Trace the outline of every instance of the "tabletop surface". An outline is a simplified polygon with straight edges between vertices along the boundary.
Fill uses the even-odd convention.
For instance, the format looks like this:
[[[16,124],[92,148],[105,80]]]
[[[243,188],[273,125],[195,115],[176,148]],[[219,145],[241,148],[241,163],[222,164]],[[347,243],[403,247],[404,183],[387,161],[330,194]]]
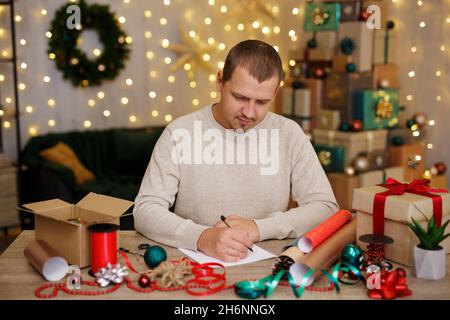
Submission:
[[[23,231],[20,235],[0,257],[0,299],[4,300],[15,299],[37,299],[33,291],[48,282],[28,263],[23,253],[24,249],[34,239],[34,231]],[[195,299],[221,299],[225,300],[232,299],[239,299],[232,288],[204,297],[193,296],[184,291],[178,291],[166,292],[156,291],[149,293],[134,292],[123,284],[118,290],[107,295],[95,296],[69,295],[61,291],[55,299],[131,299],[135,300],[178,299],[190,300]],[[412,296],[401,299],[450,299],[450,255],[447,255],[447,276],[441,281],[428,281],[415,278],[410,274],[410,270],[406,268],[408,276],[407,285],[413,292]],[[253,279],[260,279],[270,274],[273,261],[272,259],[245,265],[226,268],[227,286],[238,281]],[[301,298],[309,300],[316,299],[334,299],[355,300],[368,299],[367,290],[363,284],[353,285],[342,285],[340,293],[335,291],[323,292],[305,291]],[[133,250],[137,249],[138,244],[145,243],[155,244],[152,241],[133,231],[120,231],[119,241],[120,246]],[[258,245],[276,255],[280,254],[284,246],[293,240],[271,240],[258,243]],[[267,300],[276,300],[297,299],[289,287],[279,286]],[[143,259],[129,254],[130,261],[138,271],[148,271]],[[174,248],[166,247],[169,260],[179,259],[184,256],[180,251]],[[82,268],[83,280],[93,280],[87,273],[90,268]],[[128,277],[137,285],[138,275],[130,272]],[[316,284],[327,285],[326,279],[319,279]],[[98,290],[97,288],[83,287],[84,290]],[[119,259],[119,263],[123,264],[123,260]],[[45,293],[51,293],[48,289]]]

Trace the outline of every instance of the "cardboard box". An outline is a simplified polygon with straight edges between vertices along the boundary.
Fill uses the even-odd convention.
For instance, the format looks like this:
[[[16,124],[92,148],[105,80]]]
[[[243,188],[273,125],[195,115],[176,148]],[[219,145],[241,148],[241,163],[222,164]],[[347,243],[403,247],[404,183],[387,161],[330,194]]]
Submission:
[[[339,28],[339,33],[338,44],[345,38],[349,38],[353,40],[355,44],[355,48],[351,56],[353,62],[356,66],[356,70],[360,72],[368,71],[372,71],[373,55],[373,44],[374,40],[373,38],[372,31],[367,27],[366,22],[360,21],[352,21],[348,22],[344,22],[340,23]]]
[[[57,252],[71,264],[77,265],[82,268],[90,265],[91,261],[91,255],[90,236],[87,228],[92,224],[103,223],[107,223],[120,224],[119,217],[133,205],[133,202],[91,192],[82,199],[76,204],[71,204],[59,199],[55,199],[25,204],[22,207],[35,214],[35,239],[45,241]]]
[[[447,173],[440,175],[432,176],[430,180],[430,186],[437,188],[448,189],[448,185],[447,181],[448,181]]]
[[[390,166],[403,166],[405,174],[404,180],[408,182],[412,181],[414,179],[422,179],[422,176],[425,170],[424,165],[425,142],[421,141],[417,141],[419,142],[409,143],[398,146],[389,146],[388,150],[389,156],[389,162]]]
[[[320,110],[317,117],[318,117],[317,122],[317,128],[321,129],[330,130],[334,130],[332,131],[338,130],[340,123],[340,112],[336,110],[329,110],[323,109],[321,110]]]
[[[317,47],[319,48],[308,49],[308,56],[309,60],[314,61],[319,60],[332,60],[334,55],[334,49],[332,48],[323,48]]]
[[[357,132],[345,132],[328,130],[316,129],[313,132],[313,137],[314,143],[323,145],[334,146],[342,146],[345,150],[344,162],[345,166],[350,165],[353,159],[360,153],[369,153],[375,150],[381,150],[386,149],[387,134],[387,130],[380,130]]]
[[[335,72],[346,72],[346,65],[351,62],[351,57],[347,55],[341,55],[337,54],[333,56],[332,63],[332,71]]]
[[[373,67],[373,88],[400,88],[399,81],[399,67],[395,64],[375,64]],[[385,82],[387,85],[386,87],[382,87]]]
[[[353,190],[359,187],[359,180],[358,176],[349,176],[343,173],[330,173],[326,176],[328,176],[329,181],[335,196],[340,208],[345,209],[351,209],[352,203],[353,194]]]
[[[413,132],[410,128],[404,127],[399,127],[395,128],[389,128],[388,131],[388,145],[392,145],[396,139],[401,138],[405,144],[423,141],[426,139],[426,131],[428,130],[420,130],[420,132],[419,136],[415,136],[414,137]]]
[[[333,72],[329,74],[326,80],[325,97],[326,101],[325,102],[324,108],[334,110],[339,110],[341,114],[341,121],[346,122],[353,120],[353,112],[355,105],[354,94],[356,90],[371,89],[373,82],[373,76],[371,72],[357,73]]]
[[[418,244],[418,240],[412,230],[408,227],[407,222],[411,220],[411,217],[420,222],[422,226],[426,227],[427,222],[424,216],[431,217],[433,208],[432,199],[427,197],[405,192],[403,195],[394,195],[387,198],[385,206],[385,217],[384,221],[385,235],[393,238],[394,242],[385,246],[385,258],[407,266],[411,266],[413,259],[413,247]],[[357,244],[365,250],[366,244],[358,240],[361,235],[373,233],[373,202],[376,194],[387,190],[386,188],[378,186],[372,186],[370,187],[354,189],[354,194],[352,208],[356,210],[357,214]],[[450,219],[450,194],[446,193],[439,193],[442,198],[443,210],[443,223]],[[446,238],[441,244],[445,249],[448,254],[450,251],[450,238]]]

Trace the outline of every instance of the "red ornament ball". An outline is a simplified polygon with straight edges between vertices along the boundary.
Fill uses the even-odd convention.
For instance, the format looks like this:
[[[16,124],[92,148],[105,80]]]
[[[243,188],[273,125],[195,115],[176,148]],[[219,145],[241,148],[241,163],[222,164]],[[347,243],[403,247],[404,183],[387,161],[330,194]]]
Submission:
[[[359,132],[363,130],[363,123],[359,120],[353,120],[350,125],[350,127],[351,131],[355,132]]]
[[[434,165],[437,169],[438,175],[440,175],[445,174],[445,173],[447,169],[446,164],[442,162],[439,162]]]
[[[325,71],[323,69],[319,68],[318,68],[314,70],[314,74],[316,78],[323,78],[325,75]]]
[[[369,17],[371,14],[365,10],[363,12],[362,10],[359,16],[361,21],[367,21]]]
[[[147,275],[143,274],[139,277],[138,283],[140,287],[145,288],[149,287],[151,283],[151,280]]]

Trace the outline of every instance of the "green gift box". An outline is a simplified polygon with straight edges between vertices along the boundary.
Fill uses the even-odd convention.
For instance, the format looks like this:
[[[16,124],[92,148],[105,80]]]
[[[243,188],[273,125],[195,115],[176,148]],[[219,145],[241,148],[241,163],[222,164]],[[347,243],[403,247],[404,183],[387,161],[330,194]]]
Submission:
[[[385,89],[383,90],[361,90],[355,92],[356,107],[354,110],[354,118],[362,121],[364,130],[369,130],[394,127],[398,124],[399,106],[399,89]]]
[[[316,144],[314,147],[320,162],[326,172],[344,172],[344,161],[345,151],[344,147],[340,146],[332,146]]]
[[[340,3],[307,3],[305,11],[304,30],[307,31],[337,31],[340,19]]]

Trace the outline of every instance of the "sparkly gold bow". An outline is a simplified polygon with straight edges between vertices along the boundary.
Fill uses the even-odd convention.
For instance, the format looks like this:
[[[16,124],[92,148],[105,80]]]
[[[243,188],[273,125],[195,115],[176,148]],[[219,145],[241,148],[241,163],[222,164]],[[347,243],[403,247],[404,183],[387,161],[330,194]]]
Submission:
[[[317,26],[320,25],[322,25],[326,23],[330,16],[328,12],[325,11],[318,7],[317,6],[314,10],[312,17],[312,23]]]
[[[331,158],[331,152],[323,150],[319,152],[319,159],[320,163],[324,166],[326,166],[330,165],[332,161]]]
[[[383,99],[379,101],[376,107],[376,116],[383,119],[387,119],[392,116],[393,112],[393,107],[390,101],[388,101]]]

